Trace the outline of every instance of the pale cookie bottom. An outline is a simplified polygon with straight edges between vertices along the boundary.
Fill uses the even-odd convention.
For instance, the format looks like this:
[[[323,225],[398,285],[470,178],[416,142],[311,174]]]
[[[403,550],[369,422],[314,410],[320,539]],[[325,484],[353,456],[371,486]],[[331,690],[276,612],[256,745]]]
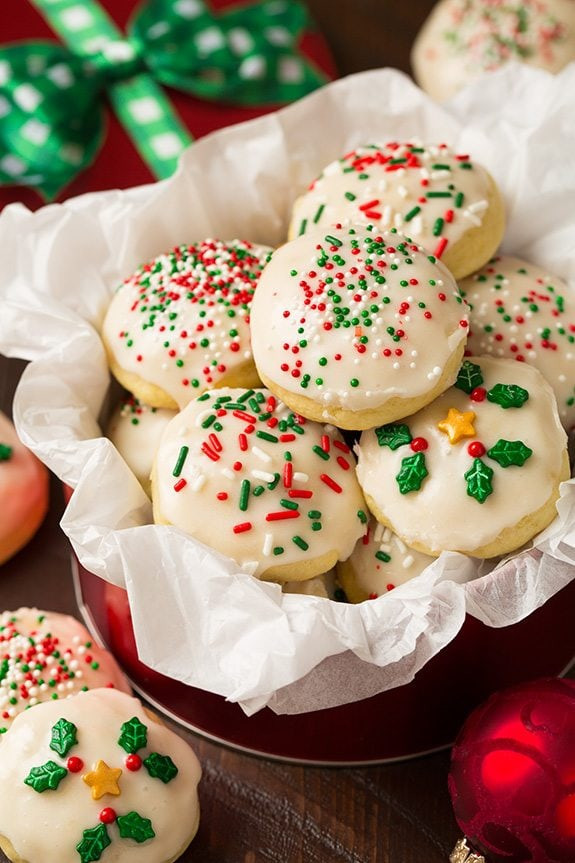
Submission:
[[[542,506],[534,512],[525,516],[514,525],[504,528],[493,541],[482,546],[475,548],[457,548],[431,549],[421,542],[416,542],[400,533],[397,527],[382,514],[374,500],[364,491],[365,500],[369,508],[377,520],[384,525],[390,528],[410,547],[420,552],[437,558],[443,550],[457,552],[479,558],[490,558],[504,555],[518,549],[547,527],[553,520],[557,514],[556,504],[559,497],[559,484],[570,479],[570,470],[567,452],[564,452],[561,471],[554,485],[552,494]]]
[[[337,579],[349,602],[353,604],[357,604],[369,599],[368,593],[357,585],[355,568],[350,559],[336,563]]]
[[[353,411],[332,404],[326,405],[302,395],[297,394],[284,388],[260,372],[260,376],[265,386],[269,389],[292,410],[308,419],[323,423],[329,422],[340,428],[348,430],[367,430],[410,416],[437,398],[455,382],[463,357],[465,345],[460,343],[455,352],[448,360],[440,377],[432,388],[422,395],[412,398],[392,397],[378,407],[365,410]]]
[[[28,511],[18,528],[8,535],[0,537],[0,565],[4,563],[22,549],[32,538],[40,527],[45,517],[48,507],[48,475],[46,472],[41,481],[46,485],[46,491],[41,497]]]
[[[110,352],[109,347],[105,344],[109,367],[112,374],[121,385],[143,403],[151,407],[179,410],[180,406],[171,395],[160,387],[121,367]],[[214,382],[210,387],[202,386],[195,388],[190,388],[190,399],[200,395],[208,389],[214,389],[226,387],[248,389],[262,387],[254,362],[250,359],[239,365]]]

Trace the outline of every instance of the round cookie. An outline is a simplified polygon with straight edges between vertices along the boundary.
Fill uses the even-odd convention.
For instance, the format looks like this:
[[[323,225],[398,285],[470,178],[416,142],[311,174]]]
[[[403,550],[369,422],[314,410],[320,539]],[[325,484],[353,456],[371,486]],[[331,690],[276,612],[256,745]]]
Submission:
[[[14,611],[6,611],[0,614],[0,736],[8,730],[15,717],[28,708],[45,701],[66,699],[86,689],[109,687],[130,693],[130,686],[112,655],[94,643],[85,627],[71,616],[24,607]]]
[[[575,300],[569,287],[558,277],[535,265],[511,256],[495,257],[480,271],[460,282],[460,289],[470,308],[470,329],[465,354],[505,357],[534,365],[543,375],[554,390],[562,423],[568,431],[575,427]]]
[[[169,421],[176,415],[175,411],[166,409],[149,407],[130,394],[119,404],[113,413],[106,429],[106,435],[116,447],[146,492],[151,493],[150,474],[157,449],[164,430]]]
[[[379,521],[393,529],[407,545],[432,556],[444,550],[457,551],[481,558],[494,557],[515,550],[548,525],[555,516],[560,482],[570,478],[565,433],[559,420],[554,394],[540,373],[528,364],[482,357],[464,361],[455,386],[423,410],[403,421],[363,432],[358,448],[358,477],[371,510]]]
[[[184,740],[149,715],[138,700],[116,690],[99,689],[79,694],[63,703],[48,702],[18,716],[0,748],[0,783],[9,792],[0,795],[0,846],[11,861],[34,863],[88,863],[101,859],[106,863],[170,863],[178,858],[194,837],[200,820],[197,790],[201,769],[195,754]]]
[[[252,358],[249,324],[250,306],[257,281],[270,252],[269,248],[238,240],[227,242],[208,239],[192,245],[182,245],[144,265],[119,288],[112,300],[102,327],[102,335],[112,373],[137,398],[153,407],[180,408],[207,389],[223,386],[254,386],[259,384]]]
[[[358,542],[350,558],[337,564],[337,578],[350,602],[358,603],[368,599],[375,599],[420,574],[435,558],[428,556],[408,547],[391,529],[378,522],[372,517],[366,527],[364,535]]]
[[[343,429],[365,429],[409,415],[439,395],[454,382],[467,338],[467,312],[454,279],[443,265],[410,240],[397,233],[379,233],[372,225],[334,226],[327,235],[316,230],[277,249],[263,273],[252,305],[253,355],[263,383],[296,412],[316,421],[328,421]]]
[[[411,58],[414,75],[420,86],[434,98],[441,101],[449,98],[465,85],[511,60],[518,61],[556,73],[575,58],[575,5],[572,0],[525,0],[512,2],[501,0],[441,0],[434,7],[414,42]]]
[[[167,427],[158,450],[152,474],[152,493],[155,522],[175,525],[208,546],[234,559],[245,571],[265,580],[289,581],[307,579],[329,570],[338,559],[348,557],[362,532],[365,504],[355,476],[355,458],[336,429],[307,421],[291,411],[266,390],[222,389],[206,393],[189,404]]]
[[[294,204],[289,236],[293,238],[320,227],[327,233],[334,223],[371,223],[379,231],[395,229],[407,234],[445,264],[456,278],[462,278],[480,267],[493,255],[503,238],[505,218],[504,206],[499,192],[491,176],[466,153],[455,153],[447,144],[390,143],[360,147],[331,163]]]
[[[337,586],[335,580],[335,572],[333,569],[328,572],[303,581],[291,581],[282,583],[282,592],[285,593],[316,596],[327,599],[338,599],[337,595]]]
[[[0,412],[0,565],[15,554],[33,537],[43,521],[49,505],[49,475],[45,466],[20,442],[13,425],[5,415]]]

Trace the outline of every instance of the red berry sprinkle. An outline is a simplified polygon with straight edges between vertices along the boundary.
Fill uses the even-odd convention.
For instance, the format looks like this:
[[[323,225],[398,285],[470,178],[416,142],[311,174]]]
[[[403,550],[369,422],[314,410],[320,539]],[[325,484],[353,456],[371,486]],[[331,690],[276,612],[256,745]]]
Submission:
[[[131,753],[126,757],[125,761],[125,765],[127,769],[133,772],[139,771],[142,765],[142,760],[140,756],[136,753]]]
[[[66,765],[68,769],[72,773],[77,773],[81,771],[84,767],[84,763],[82,759],[76,756],[70,756],[67,760]]]
[[[117,816],[115,810],[110,807],[105,807],[99,814],[99,819],[102,823],[106,824],[110,824],[115,821]]]
[[[485,446],[479,441],[472,441],[468,446],[468,454],[475,458],[480,458],[485,454],[486,450]]]
[[[428,446],[428,441],[423,437],[416,437],[410,442],[410,447],[414,452],[418,452],[427,450]]]
[[[470,399],[475,402],[481,402],[485,400],[487,393],[486,389],[483,387],[475,387],[470,394]]]

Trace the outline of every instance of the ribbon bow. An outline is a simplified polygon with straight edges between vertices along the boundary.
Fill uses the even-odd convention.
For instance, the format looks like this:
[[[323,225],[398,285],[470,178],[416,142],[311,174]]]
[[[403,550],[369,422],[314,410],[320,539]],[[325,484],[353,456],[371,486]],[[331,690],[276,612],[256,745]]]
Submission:
[[[27,42],[0,48],[0,184],[34,185],[48,199],[52,199],[79,172],[92,162],[104,138],[104,95],[108,99],[144,159],[158,178],[168,177],[176,167],[179,155],[193,139],[173,110],[159,83],[201,98],[250,105],[271,105],[296,99],[326,82],[325,76],[297,51],[298,39],[309,23],[305,8],[296,0],[262,0],[215,15],[204,0],[150,0],[137,10],[125,37],[95,0],[33,0],[68,47],[50,42]]]

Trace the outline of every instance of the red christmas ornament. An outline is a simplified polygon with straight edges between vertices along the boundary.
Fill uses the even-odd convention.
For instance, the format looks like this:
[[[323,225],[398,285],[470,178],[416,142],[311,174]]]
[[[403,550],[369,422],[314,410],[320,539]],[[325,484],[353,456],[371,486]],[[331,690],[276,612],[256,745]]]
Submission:
[[[449,788],[457,822],[475,851],[485,855],[486,863],[573,863],[575,859],[575,681],[563,679],[544,679],[516,686],[494,695],[483,705],[473,712],[465,724],[453,748]]]

